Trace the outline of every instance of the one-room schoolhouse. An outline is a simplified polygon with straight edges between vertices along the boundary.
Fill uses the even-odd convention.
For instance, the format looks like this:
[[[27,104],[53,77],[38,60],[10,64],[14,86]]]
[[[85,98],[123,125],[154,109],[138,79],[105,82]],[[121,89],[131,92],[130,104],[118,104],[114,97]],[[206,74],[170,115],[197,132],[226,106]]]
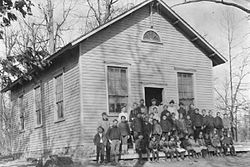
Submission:
[[[96,133],[97,125],[102,113],[106,111],[111,119],[117,117],[122,105],[131,106],[134,101],[144,99],[148,107],[152,98],[156,98],[163,103],[167,103],[173,99],[176,103],[183,102],[186,106],[193,102],[198,108],[213,109],[213,67],[225,63],[226,59],[187,23],[166,4],[161,0],[147,0],[97,28],[71,42],[55,53],[47,57],[51,65],[42,70],[32,70],[33,79],[28,81],[21,77],[2,91],[11,91],[12,106],[15,111],[14,118],[18,127],[15,134],[16,141],[14,142],[15,148],[14,152],[38,156],[42,154],[62,151],[75,153],[83,157],[94,153],[93,137]]]

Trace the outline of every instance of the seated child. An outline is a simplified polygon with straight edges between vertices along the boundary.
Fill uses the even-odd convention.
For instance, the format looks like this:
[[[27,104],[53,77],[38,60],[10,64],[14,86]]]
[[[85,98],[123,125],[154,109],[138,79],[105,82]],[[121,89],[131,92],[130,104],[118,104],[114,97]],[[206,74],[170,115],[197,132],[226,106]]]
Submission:
[[[194,151],[189,140],[189,135],[185,135],[184,139],[182,141],[180,146],[185,149],[188,153],[188,157],[190,158],[191,154],[195,152]]]
[[[205,158],[207,154],[208,150],[207,149],[203,135],[202,131],[201,133],[200,131],[197,141],[201,149],[202,157]]]
[[[152,153],[153,159],[152,158],[153,163],[154,161],[158,162],[159,158],[159,154],[158,149],[159,149],[159,145],[158,141],[157,141],[155,136],[152,136],[151,140],[149,144],[149,148]]]
[[[213,146],[215,149],[215,154],[216,156],[221,155],[221,144],[219,135],[216,133],[214,133],[211,141]]]
[[[198,155],[202,153],[201,152],[202,149],[199,145],[194,139],[193,135],[190,135],[189,140],[190,143],[192,148],[193,148],[193,149],[195,153],[194,154],[197,159],[198,157]]]
[[[178,162],[179,160],[177,149],[177,144],[175,140],[175,137],[173,136],[170,137],[169,146],[170,150],[170,154],[171,162],[175,153],[176,154],[176,158]]]
[[[170,154],[169,141],[165,139],[167,138],[164,136],[163,135],[160,141],[159,146],[160,151],[163,151],[165,155],[165,160],[167,161],[168,154],[169,156]]]
[[[182,160],[186,159],[185,158],[185,154],[186,150],[185,149],[181,147],[181,142],[179,136],[176,136],[175,140],[177,144],[177,148],[176,149],[178,153],[181,157]]]
[[[105,148],[107,143],[107,139],[105,133],[104,135],[104,130],[100,125],[97,130],[98,131],[96,135],[94,137],[93,141],[96,146],[96,153],[97,151],[96,158],[96,163],[99,163],[99,156],[101,160],[100,162],[101,164],[104,163],[104,156]]]
[[[214,154],[216,150],[213,146],[211,140],[210,136],[207,132],[205,135],[205,140],[204,138],[205,143],[205,147],[206,146],[208,151],[208,155]]]
[[[146,154],[145,153],[147,154],[147,159],[149,162],[150,152],[148,146],[148,142],[146,140],[143,136],[144,135],[139,135],[138,139],[135,141],[135,145],[136,151],[139,155],[139,163],[142,163],[142,154]]]
[[[119,128],[121,133],[121,143],[122,147],[121,152],[125,154],[129,153],[128,152],[128,139],[130,136],[130,130],[128,122],[127,123],[126,118],[125,116],[121,116],[121,121],[118,125]]]
[[[236,156],[236,152],[235,149],[233,145],[233,140],[229,132],[228,131],[227,135],[222,138],[222,147],[225,155],[227,155],[228,151],[230,151],[230,153],[232,156]]]

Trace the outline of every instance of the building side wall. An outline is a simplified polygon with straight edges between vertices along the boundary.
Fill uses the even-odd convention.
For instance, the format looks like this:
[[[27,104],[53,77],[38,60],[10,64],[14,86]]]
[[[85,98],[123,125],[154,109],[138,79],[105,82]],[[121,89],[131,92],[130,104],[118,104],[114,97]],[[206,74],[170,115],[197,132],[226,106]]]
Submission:
[[[25,85],[12,91],[12,101],[15,117],[17,123],[16,132],[15,152],[24,152],[30,156],[39,155],[44,153],[65,151],[65,147],[74,147],[80,144],[80,100],[79,102],[80,96],[78,56],[78,48],[75,48],[72,52],[68,52],[59,60],[52,64],[48,70],[41,72],[43,73],[36,78],[36,81]],[[56,122],[55,115],[56,112],[55,107],[55,96],[54,77],[63,72],[64,102],[64,121]],[[41,85],[42,99],[42,126],[37,128],[35,120],[34,89],[37,85]],[[21,132],[18,128],[20,124],[19,120],[18,97],[23,94],[25,113],[25,130]]]

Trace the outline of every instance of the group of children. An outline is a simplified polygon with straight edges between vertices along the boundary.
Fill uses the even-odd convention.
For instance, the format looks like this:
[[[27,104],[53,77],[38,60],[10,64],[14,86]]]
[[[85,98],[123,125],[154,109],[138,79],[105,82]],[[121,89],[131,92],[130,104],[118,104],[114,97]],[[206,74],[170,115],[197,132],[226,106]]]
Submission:
[[[220,116],[220,112],[217,113],[216,117],[213,117],[211,109],[206,115],[206,110],[203,109],[201,114],[199,113],[199,109],[190,104],[188,112],[186,110],[184,104],[180,102],[178,110],[173,100],[169,101],[169,105],[156,105],[157,103],[156,99],[151,99],[152,105],[148,108],[145,107],[144,100],[141,99],[139,105],[135,102],[129,114],[125,105],[122,108],[117,119],[114,119],[111,124],[106,113],[102,113],[102,119],[99,123],[98,128],[98,132],[94,138],[94,143],[96,146],[97,154],[96,159],[98,164],[100,159],[100,163],[104,163],[104,156],[106,152],[106,161],[110,162],[118,163],[120,154],[128,154],[128,147],[132,147],[139,155],[139,162],[142,162],[143,154],[147,154],[147,160],[150,160],[150,153],[152,157],[151,161],[159,161],[159,152],[164,152],[166,161],[169,157],[171,161],[175,155],[177,160],[184,158],[187,151],[188,156],[198,157],[200,156],[205,157],[209,155],[227,155],[229,152],[232,156],[236,154],[233,144],[233,140],[230,134],[230,119],[225,113],[223,120]]]

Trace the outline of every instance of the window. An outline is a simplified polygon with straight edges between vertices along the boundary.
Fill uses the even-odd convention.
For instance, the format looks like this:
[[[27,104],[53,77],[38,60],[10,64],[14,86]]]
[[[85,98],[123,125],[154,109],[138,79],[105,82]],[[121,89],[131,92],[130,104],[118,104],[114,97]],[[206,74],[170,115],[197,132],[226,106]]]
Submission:
[[[154,42],[159,42],[157,43],[161,42],[160,37],[154,30],[149,30],[145,32],[143,36],[143,41]]]
[[[55,93],[56,105],[56,109],[57,119],[62,119],[64,116],[63,100],[63,74],[61,74],[56,77],[55,78]]]
[[[23,95],[19,97],[18,100],[19,113],[20,119],[20,130],[24,130],[25,128],[25,118],[24,111],[25,113],[23,99]]]
[[[178,90],[179,98],[179,102],[183,102],[185,104],[183,105],[190,106],[188,105],[194,102],[194,98],[193,81],[193,74],[191,73],[177,73],[178,77]]]
[[[109,66],[108,69],[108,94],[109,112],[112,113],[120,113],[121,111],[121,107],[128,104],[128,78],[127,73],[128,69],[123,67],[113,67]]]
[[[34,89],[35,93],[35,111],[36,125],[41,125],[42,123],[42,109],[41,94],[41,87],[39,87],[41,86],[37,87]]]

